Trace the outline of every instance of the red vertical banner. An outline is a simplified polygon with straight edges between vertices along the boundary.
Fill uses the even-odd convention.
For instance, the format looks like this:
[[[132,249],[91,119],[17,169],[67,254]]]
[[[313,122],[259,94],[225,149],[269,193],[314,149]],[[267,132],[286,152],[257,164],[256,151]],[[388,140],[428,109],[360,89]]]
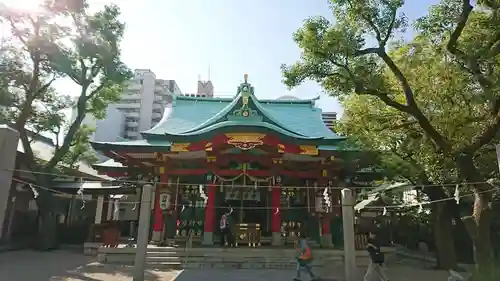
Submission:
[[[280,201],[281,187],[279,186],[274,186],[273,188],[272,186],[271,197],[271,212],[272,216],[271,223],[271,229],[273,233],[281,233],[281,218]]]
[[[326,213],[322,219],[322,235],[327,235],[331,234],[331,215],[328,213]]]
[[[162,173],[160,175],[160,183],[156,185],[155,189],[156,187],[154,202],[154,216],[153,231],[156,232],[162,232],[163,230],[164,225],[163,218],[163,211],[160,206],[160,197],[162,186],[167,184],[168,180],[168,175],[164,172],[164,168]]]
[[[205,215],[204,228],[204,232],[214,232],[215,209],[216,185],[216,184],[212,183],[209,183],[207,187],[207,197],[208,197],[206,206],[205,207]]]

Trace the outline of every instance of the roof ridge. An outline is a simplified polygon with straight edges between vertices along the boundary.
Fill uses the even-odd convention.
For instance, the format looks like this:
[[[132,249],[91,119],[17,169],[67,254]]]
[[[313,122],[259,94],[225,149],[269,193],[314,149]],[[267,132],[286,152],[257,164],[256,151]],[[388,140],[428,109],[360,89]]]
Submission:
[[[307,137],[302,134],[290,129],[284,124],[272,116],[260,103],[258,99],[255,95],[253,86],[247,82],[248,75],[245,75],[245,81],[238,86],[237,93],[230,104],[229,104],[221,111],[197,126],[178,134],[191,134],[195,132],[206,128],[212,126],[226,116],[227,116],[230,111],[233,111],[233,118],[243,118],[247,119],[252,118],[259,118],[257,112],[248,106],[250,99],[258,111],[266,118],[272,121],[270,125],[274,125],[287,132],[298,136]],[[240,109],[235,109],[236,105],[241,101],[242,105]],[[262,117],[261,118],[260,122],[263,122]]]

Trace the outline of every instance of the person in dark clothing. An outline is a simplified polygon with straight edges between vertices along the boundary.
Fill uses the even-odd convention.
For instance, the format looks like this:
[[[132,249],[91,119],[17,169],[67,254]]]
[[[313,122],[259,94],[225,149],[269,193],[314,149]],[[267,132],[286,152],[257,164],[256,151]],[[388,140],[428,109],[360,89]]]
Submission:
[[[368,239],[367,250],[369,254],[370,260],[367,270],[364,277],[364,281],[370,281],[376,278],[382,281],[389,281],[383,267],[384,261],[384,255],[381,251],[380,246],[376,238],[375,233],[371,232],[368,235]]]
[[[230,220],[230,212],[228,212],[223,214],[220,220],[220,230],[221,234],[220,239],[220,246],[225,246],[226,242],[227,242],[229,246],[233,246],[232,235]]]

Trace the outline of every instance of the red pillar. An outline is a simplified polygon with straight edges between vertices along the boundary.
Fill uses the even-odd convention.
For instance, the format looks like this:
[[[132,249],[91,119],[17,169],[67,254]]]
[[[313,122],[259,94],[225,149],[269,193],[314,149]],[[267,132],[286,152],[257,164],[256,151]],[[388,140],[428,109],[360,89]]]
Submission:
[[[160,169],[160,180],[161,184],[157,184],[156,186],[154,202],[154,211],[153,230],[152,241],[155,242],[160,242],[161,240],[161,236],[163,229],[164,225],[163,218],[163,212],[161,208],[160,207],[160,195],[162,187],[164,184],[165,186],[168,181],[168,176],[165,172],[164,169]]]
[[[272,240],[272,244],[275,245],[281,245],[281,213],[280,206],[281,188],[279,185],[275,185],[277,186],[272,187],[271,194],[271,222]]]
[[[205,208],[204,232],[203,237],[203,245],[209,245],[213,244],[213,233],[215,229],[215,214],[216,184],[212,182],[212,177],[208,177],[207,180],[208,181],[206,194],[208,198]]]
[[[276,232],[281,233],[281,216],[279,208],[280,208],[280,198],[281,188],[280,186],[276,186],[272,188],[271,197],[271,206],[272,216],[271,225],[271,229],[273,233]]]

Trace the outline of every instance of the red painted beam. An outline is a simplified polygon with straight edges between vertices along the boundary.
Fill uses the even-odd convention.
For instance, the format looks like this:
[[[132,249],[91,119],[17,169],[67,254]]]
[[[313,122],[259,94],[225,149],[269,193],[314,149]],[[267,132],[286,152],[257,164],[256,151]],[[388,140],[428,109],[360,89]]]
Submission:
[[[198,169],[176,169],[172,170],[167,170],[168,175],[204,175],[208,173],[213,173],[222,176],[237,176],[244,172],[241,170],[220,170]],[[296,178],[308,178],[312,179],[321,177],[321,173],[314,171],[294,171],[282,170],[278,173],[284,176]],[[275,175],[273,171],[267,170],[250,170],[246,172],[248,175],[256,177],[269,177]]]

